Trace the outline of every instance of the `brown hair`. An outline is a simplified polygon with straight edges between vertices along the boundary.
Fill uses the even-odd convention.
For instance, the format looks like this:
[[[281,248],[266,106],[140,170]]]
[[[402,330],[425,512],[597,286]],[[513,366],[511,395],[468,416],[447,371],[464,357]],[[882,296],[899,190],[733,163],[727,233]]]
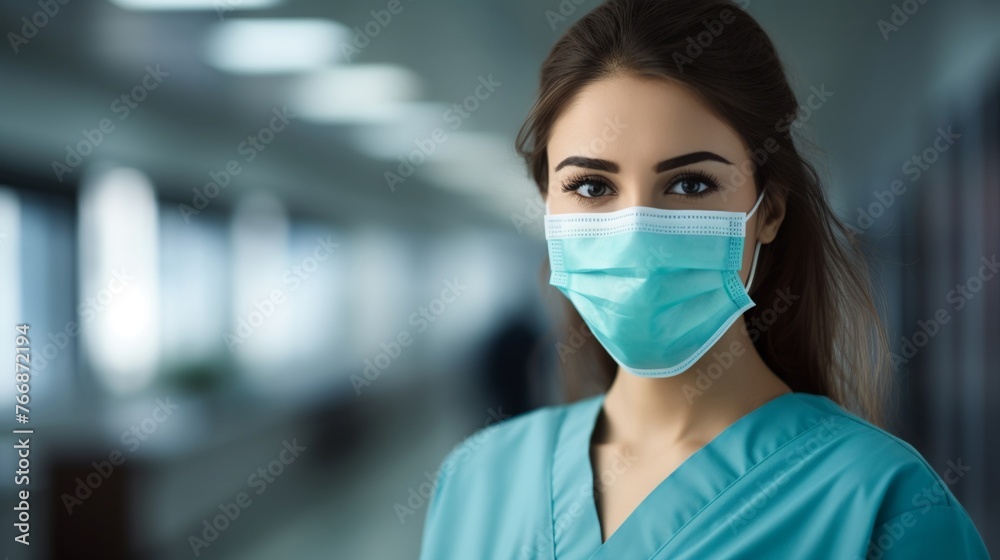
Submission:
[[[749,13],[727,0],[607,0],[570,27],[554,46],[542,66],[539,96],[517,136],[516,147],[543,196],[548,188],[546,147],[553,125],[576,93],[589,84],[621,73],[672,80],[688,86],[740,135],[755,164],[750,172],[757,188],[768,185],[760,210],[765,217],[773,212],[776,200],[785,200],[786,214],[775,240],[761,248],[751,297],[758,304],[744,314],[749,324],[774,307],[782,289],[798,298],[786,312],[771,315],[766,328],[757,330],[754,346],[771,369],[795,391],[824,395],[875,424],[882,425],[890,375],[888,341],[871,285],[864,254],[856,238],[830,209],[814,167],[798,153],[790,127],[800,109],[770,38]],[[563,301],[567,322],[560,353],[565,381],[590,382],[588,371],[597,374],[596,384],[584,392],[608,387],[618,367],[590,333],[571,304]]]

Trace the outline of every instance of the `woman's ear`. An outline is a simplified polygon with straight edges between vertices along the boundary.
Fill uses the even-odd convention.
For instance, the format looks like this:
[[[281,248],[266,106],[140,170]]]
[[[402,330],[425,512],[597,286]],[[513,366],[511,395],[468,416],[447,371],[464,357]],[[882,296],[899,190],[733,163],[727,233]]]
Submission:
[[[774,240],[785,216],[786,202],[785,198],[780,189],[770,188],[770,192],[774,194],[763,204],[761,216],[764,220],[758,226],[758,240],[763,244],[768,244]]]

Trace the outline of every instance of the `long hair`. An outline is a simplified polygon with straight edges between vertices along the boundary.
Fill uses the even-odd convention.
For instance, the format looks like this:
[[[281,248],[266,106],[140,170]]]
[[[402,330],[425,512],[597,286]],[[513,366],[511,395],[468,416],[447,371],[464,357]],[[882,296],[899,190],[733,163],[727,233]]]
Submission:
[[[750,297],[758,304],[745,313],[746,323],[765,326],[754,330],[752,341],[765,362],[792,390],[826,396],[876,425],[883,425],[890,376],[888,340],[863,251],[857,238],[831,210],[815,168],[799,153],[791,130],[801,109],[770,38],[750,15],[730,0],[607,0],[572,25],[553,47],[541,69],[539,96],[517,135],[516,150],[526,162],[530,175],[544,196],[548,188],[547,144],[554,124],[575,95],[592,82],[625,73],[672,80],[687,85],[741,137],[755,165],[742,176],[752,177],[758,190],[767,187],[759,212],[765,217],[775,210],[775,201],[785,200],[785,217],[774,241],[762,247]],[[562,372],[571,396],[580,384],[608,388],[618,366],[590,333],[572,306],[563,301],[566,319],[560,339]],[[765,315],[777,305],[781,290],[799,299],[784,313]]]

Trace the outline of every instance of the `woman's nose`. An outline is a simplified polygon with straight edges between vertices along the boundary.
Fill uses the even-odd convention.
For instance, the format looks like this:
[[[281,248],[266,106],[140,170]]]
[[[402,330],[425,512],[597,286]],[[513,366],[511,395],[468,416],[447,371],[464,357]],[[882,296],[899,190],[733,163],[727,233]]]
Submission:
[[[659,207],[663,202],[662,197],[658,197],[656,191],[653,186],[639,181],[634,180],[622,185],[621,191],[618,198],[618,209],[636,206],[654,207]]]

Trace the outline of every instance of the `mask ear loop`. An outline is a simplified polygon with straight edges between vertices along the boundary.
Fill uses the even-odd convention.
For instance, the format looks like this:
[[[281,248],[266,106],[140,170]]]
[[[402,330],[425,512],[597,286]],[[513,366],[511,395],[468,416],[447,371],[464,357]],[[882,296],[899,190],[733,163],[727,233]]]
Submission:
[[[748,294],[751,286],[755,275],[760,249],[762,244],[757,240],[755,248],[749,276],[745,289]],[[747,215],[746,220],[748,221],[756,211],[763,199],[764,195],[763,189],[751,211]]]
[[[753,281],[754,276],[756,271],[756,267],[761,246],[761,243],[758,241],[755,248],[754,255],[749,276],[747,283],[745,288],[748,294]]]

